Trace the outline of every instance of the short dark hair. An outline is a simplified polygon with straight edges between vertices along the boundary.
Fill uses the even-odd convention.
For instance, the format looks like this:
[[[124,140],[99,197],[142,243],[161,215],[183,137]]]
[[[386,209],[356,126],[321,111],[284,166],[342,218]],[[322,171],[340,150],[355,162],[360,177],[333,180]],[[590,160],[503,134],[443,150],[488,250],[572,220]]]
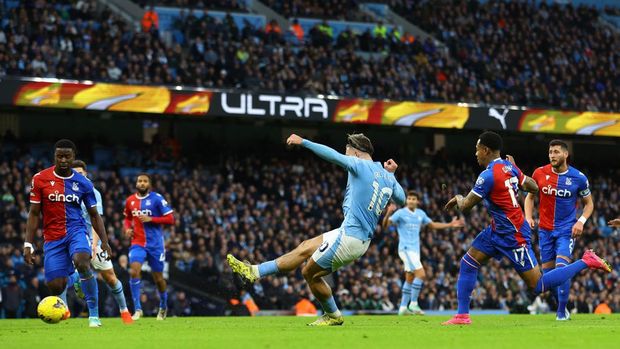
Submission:
[[[356,134],[351,134],[347,135],[347,144],[356,149],[367,153],[371,155],[374,153],[374,148],[369,138],[362,133],[358,133]]]
[[[561,140],[557,139],[554,139],[549,142],[549,147],[556,146],[560,146],[564,151],[568,151],[568,144],[565,142]]]
[[[408,192],[407,190],[407,197],[410,196],[414,196],[418,199],[420,199],[420,197],[419,193],[413,190],[409,190]]]
[[[74,160],[72,164],[72,168],[81,168],[85,171],[87,171],[87,167],[85,162],[81,160]]]
[[[62,139],[58,141],[57,141],[54,146],[54,151],[57,151],[55,150],[61,148],[68,149],[72,149],[75,154],[77,151],[77,149],[75,145],[71,140],[66,139]]]
[[[151,175],[145,172],[141,172],[143,173],[139,173],[137,177],[136,178],[136,179],[140,177],[140,176],[144,176],[148,178],[150,184],[151,182],[152,184],[152,180]]]
[[[481,134],[480,134],[479,138],[480,144],[485,146],[494,151],[501,151],[503,146],[503,142],[501,136],[498,134],[492,131],[486,131]]]

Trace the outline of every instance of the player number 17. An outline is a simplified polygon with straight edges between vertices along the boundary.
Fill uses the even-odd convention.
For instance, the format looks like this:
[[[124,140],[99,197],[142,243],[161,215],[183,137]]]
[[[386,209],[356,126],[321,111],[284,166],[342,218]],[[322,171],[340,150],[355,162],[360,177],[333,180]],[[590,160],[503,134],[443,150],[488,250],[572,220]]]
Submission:
[[[517,177],[512,176],[504,182],[506,187],[508,188],[508,190],[512,203],[513,207],[519,207],[519,205],[516,197],[517,193],[516,188],[518,181]]]

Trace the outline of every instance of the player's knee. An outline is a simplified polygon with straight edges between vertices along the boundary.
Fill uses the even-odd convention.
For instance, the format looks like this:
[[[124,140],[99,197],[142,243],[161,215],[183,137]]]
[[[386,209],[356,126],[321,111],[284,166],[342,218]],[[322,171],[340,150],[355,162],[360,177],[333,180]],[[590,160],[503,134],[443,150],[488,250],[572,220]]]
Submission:
[[[312,279],[314,275],[308,265],[307,265],[302,268],[302,274],[304,278],[307,282],[310,282]]]
[[[117,281],[117,279],[114,273],[110,271],[103,273],[103,275],[102,275],[107,284],[112,286],[116,285]]]
[[[140,270],[135,268],[130,268],[129,273],[131,278],[140,278],[141,276]]]
[[[312,243],[308,240],[304,240],[299,246],[300,254],[302,256],[305,258],[309,258],[312,254],[314,252],[311,248]]]
[[[81,259],[79,260],[74,260],[74,262],[75,266],[79,273],[84,273],[90,270],[90,262],[89,260],[85,261]]]

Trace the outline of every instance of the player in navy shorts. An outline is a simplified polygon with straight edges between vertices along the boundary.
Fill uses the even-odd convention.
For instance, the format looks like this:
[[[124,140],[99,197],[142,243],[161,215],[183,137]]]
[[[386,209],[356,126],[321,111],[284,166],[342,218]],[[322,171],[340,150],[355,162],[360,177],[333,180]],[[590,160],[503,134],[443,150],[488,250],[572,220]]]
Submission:
[[[142,264],[147,261],[151,269],[153,278],[158,288],[160,299],[160,304],[156,320],[165,320],[167,313],[167,286],[163,274],[165,254],[163,231],[162,225],[170,225],[174,224],[173,210],[169,206],[166,200],[158,193],[151,191],[151,177],[147,174],[140,174],[137,178],[136,186],[137,192],[126,199],[124,212],[125,218],[124,222],[125,234],[132,238],[129,252],[130,274],[130,288],[134,304],[134,311],[133,320],[138,320],[143,314],[140,298],[141,294],[141,272]]]
[[[588,180],[584,174],[567,163],[568,155],[568,145],[560,140],[552,140],[549,144],[549,164],[538,168],[534,172],[532,177],[540,188],[538,195],[539,199],[539,243],[543,272],[547,273],[555,268],[562,268],[571,262],[574,245],[574,241],[582,234],[584,225],[593,212],[594,206]],[[552,291],[558,302],[556,321],[570,320],[570,314],[567,308],[570,288],[570,279]],[[536,195],[529,193],[525,201],[525,216],[530,228],[534,228],[536,223],[533,217],[534,202]],[[579,219],[577,219],[577,207],[578,199],[583,207],[583,211]]]
[[[455,207],[460,211],[467,212],[482,200],[492,218],[491,225],[478,234],[470,248],[461,260],[457,287],[458,313],[451,319],[442,324],[447,325],[463,325],[472,324],[469,314],[470,298],[476,283],[479,268],[491,258],[501,259],[506,256],[525,282],[531,292],[537,294],[547,291],[563,283],[584,269],[599,269],[611,273],[611,266],[591,250],[586,251],[581,259],[560,269],[556,269],[542,275],[532,250],[530,225],[526,222],[518,200],[518,187],[536,195],[539,188],[533,179],[522,174],[510,156],[508,161],[501,158],[502,140],[498,134],[488,131],[480,135],[476,145],[476,157],[479,164],[485,168],[478,177],[474,187],[466,197],[457,194],[445,206],[446,211]]]
[[[102,326],[98,316],[98,289],[96,280],[91,270],[91,249],[87,232],[87,226],[82,214],[81,203],[86,206],[94,228],[101,241],[101,248],[110,256],[111,252],[102,218],[97,211],[97,204],[92,183],[86,178],[72,169],[72,164],[75,159],[76,148],[72,141],[63,139],[56,143],[54,149],[54,165],[34,175],[32,181],[30,196],[31,207],[28,215],[24,248],[24,259],[29,265],[34,265],[34,237],[39,225],[40,214],[43,218],[44,258],[45,279],[51,294],[60,296],[65,290],[68,276],[74,273],[74,268],[78,270],[89,311],[89,327]]]

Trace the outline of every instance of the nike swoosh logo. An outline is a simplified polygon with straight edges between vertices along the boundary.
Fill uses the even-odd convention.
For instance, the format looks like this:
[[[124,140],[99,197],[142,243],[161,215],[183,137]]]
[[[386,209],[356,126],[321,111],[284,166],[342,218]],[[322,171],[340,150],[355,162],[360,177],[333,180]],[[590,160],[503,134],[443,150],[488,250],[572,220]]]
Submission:
[[[106,110],[110,107],[118,103],[135,98],[140,94],[129,94],[127,95],[116,96],[100,100],[90,104],[85,107],[86,110]]]

